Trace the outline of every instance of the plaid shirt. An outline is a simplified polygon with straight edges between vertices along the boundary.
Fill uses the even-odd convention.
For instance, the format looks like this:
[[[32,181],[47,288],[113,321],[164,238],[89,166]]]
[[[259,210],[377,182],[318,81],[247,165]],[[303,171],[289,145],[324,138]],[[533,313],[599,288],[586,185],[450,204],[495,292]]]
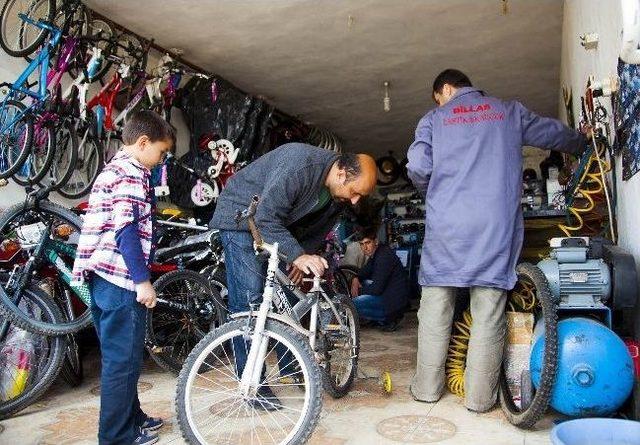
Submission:
[[[82,283],[90,272],[94,272],[106,280],[120,287],[134,291],[135,287],[123,258],[117,246],[116,234],[127,225],[138,222],[138,233],[145,259],[148,265],[152,249],[153,212],[155,205],[150,184],[150,171],[124,151],[119,151],[98,176],[93,186],[86,213],[83,218],[82,232],[79,239],[73,271],[73,283]]]

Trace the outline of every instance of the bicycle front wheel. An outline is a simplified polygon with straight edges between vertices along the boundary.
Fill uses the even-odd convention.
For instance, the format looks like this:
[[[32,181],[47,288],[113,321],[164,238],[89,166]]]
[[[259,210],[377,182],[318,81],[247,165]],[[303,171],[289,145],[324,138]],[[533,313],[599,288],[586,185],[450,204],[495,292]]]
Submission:
[[[150,344],[148,348],[151,357],[165,370],[177,374],[194,346],[212,329],[223,324],[225,318],[224,309],[221,304],[218,292],[210,286],[205,277],[194,271],[188,270],[176,270],[163,275],[153,284],[157,297],[170,303],[158,303],[154,309],[149,310],[147,318],[147,339]],[[170,304],[180,305],[186,309],[178,309]]]
[[[49,337],[27,332],[12,324],[7,324],[7,320],[0,316],[0,328],[5,331],[0,339],[0,419],[4,419],[13,414],[26,408],[42,396],[59,374],[66,349],[64,337]],[[31,313],[40,320],[51,323],[61,322],[63,318],[55,303],[38,286],[30,286],[24,293],[20,306]],[[3,277],[2,287],[7,277]]]
[[[23,14],[35,22],[42,20],[52,23],[55,13],[55,0],[7,0],[4,5],[0,14],[0,46],[10,55],[14,57],[22,57],[27,56],[35,51],[41,45],[45,38],[47,31],[27,23],[20,19],[19,14]]]
[[[275,321],[267,321],[263,337],[269,340],[260,383],[257,388],[244,395],[240,391],[241,374],[236,362],[242,363],[243,357],[250,348],[248,336],[245,336],[246,320],[231,321],[210,333],[201,340],[188,357],[178,379],[176,402],[178,420],[185,440],[193,444],[298,444],[306,442],[313,431],[319,419],[322,405],[321,381],[320,372],[306,338],[290,327]]]
[[[78,155],[78,140],[73,119],[65,119],[56,126],[55,143],[56,147],[52,164],[48,174],[41,182],[46,186],[51,185],[55,191],[65,185],[73,173]]]
[[[40,334],[51,335],[65,335],[75,333],[91,325],[92,321],[90,308],[73,290],[82,289],[82,296],[89,294],[86,285],[80,288],[71,288],[68,284],[82,222],[80,218],[68,210],[48,201],[40,201],[37,206],[26,207],[22,204],[14,205],[0,215],[0,239],[14,241],[22,246],[28,253],[34,246],[24,247],[25,242],[19,234],[25,230],[37,230],[37,225],[41,224],[45,227],[51,227],[51,236],[47,241],[48,245],[61,246],[56,249],[57,256],[55,266],[48,257],[40,258],[41,266],[35,271],[35,275],[27,277],[27,282],[40,281],[47,282],[50,295],[60,308],[65,308],[65,317],[61,320],[50,321],[39,319],[21,307],[19,301],[22,297],[19,289],[10,289],[0,293],[0,313],[21,329]]]

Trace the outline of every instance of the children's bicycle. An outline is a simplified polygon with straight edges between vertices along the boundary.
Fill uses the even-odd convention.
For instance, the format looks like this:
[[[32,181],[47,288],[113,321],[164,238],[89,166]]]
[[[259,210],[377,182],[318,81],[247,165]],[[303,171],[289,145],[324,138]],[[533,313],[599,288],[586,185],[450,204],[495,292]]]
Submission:
[[[232,320],[204,337],[188,357],[178,379],[176,402],[180,426],[184,437],[191,443],[206,444],[219,443],[240,444],[253,443],[298,444],[308,440],[318,421],[322,405],[321,389],[323,380],[331,380],[342,388],[350,386],[356,371],[358,346],[358,319],[348,302],[344,307],[326,293],[318,276],[312,279],[313,286],[307,294],[295,289],[300,301],[290,308],[283,287],[296,289],[279,267],[280,260],[287,260],[279,251],[277,243],[271,244],[264,242],[253,220],[258,203],[256,196],[248,209],[236,218],[237,222],[247,219],[254,240],[256,249],[269,255],[262,302],[247,312],[232,315]],[[309,330],[302,327],[301,320],[304,316],[308,316]],[[342,351],[347,361],[341,366],[336,365]]]

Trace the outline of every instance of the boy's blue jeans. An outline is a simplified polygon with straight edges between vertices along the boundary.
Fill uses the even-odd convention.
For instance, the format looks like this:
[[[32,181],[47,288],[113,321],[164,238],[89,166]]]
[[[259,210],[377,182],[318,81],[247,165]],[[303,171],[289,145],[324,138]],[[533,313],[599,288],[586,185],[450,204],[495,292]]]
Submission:
[[[94,323],[100,342],[102,359],[99,431],[98,437],[100,445],[131,445],[138,435],[139,429],[147,417],[141,409],[137,391],[137,385],[140,374],[143,357],[147,308],[136,301],[136,293],[116,286],[96,274],[92,274],[91,282],[92,314]]]

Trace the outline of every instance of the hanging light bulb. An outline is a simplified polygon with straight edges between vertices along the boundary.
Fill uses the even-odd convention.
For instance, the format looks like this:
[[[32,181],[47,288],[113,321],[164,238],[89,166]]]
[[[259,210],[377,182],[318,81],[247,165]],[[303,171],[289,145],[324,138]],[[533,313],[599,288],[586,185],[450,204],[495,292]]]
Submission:
[[[391,102],[389,94],[389,90],[390,82],[385,80],[383,84],[384,88],[383,108],[385,112],[389,112],[391,108]]]

